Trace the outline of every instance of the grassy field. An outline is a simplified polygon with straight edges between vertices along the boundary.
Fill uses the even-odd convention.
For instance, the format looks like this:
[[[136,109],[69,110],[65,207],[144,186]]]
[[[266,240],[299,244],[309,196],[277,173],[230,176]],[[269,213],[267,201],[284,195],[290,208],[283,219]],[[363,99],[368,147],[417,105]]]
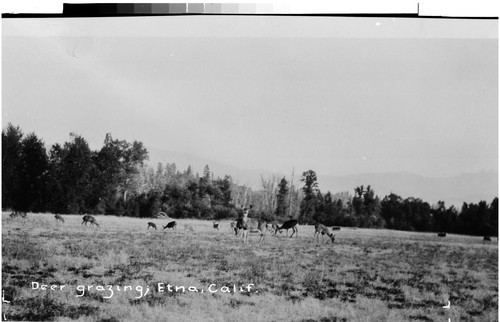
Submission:
[[[336,232],[336,244],[317,242],[314,238],[314,226],[299,226],[299,238],[286,238],[285,234],[267,235],[265,243],[258,245],[259,236],[251,234],[249,246],[229,230],[229,221],[222,221],[218,232],[209,221],[179,220],[177,230],[162,230],[159,225],[166,225],[167,219],[142,219],[95,216],[101,228],[81,226],[81,216],[63,215],[65,224],[57,223],[53,215],[29,214],[27,218],[9,218],[8,213],[2,213],[2,286],[4,293],[3,315],[7,320],[110,321],[399,321],[485,321],[498,321],[498,247],[496,239],[485,245],[480,237],[450,235],[440,239],[436,234],[364,229],[343,229]],[[155,222],[160,230],[146,229],[148,221]],[[194,232],[185,231],[184,224],[192,225]],[[443,308],[450,301],[450,309]],[[49,285],[44,291],[41,285]]]

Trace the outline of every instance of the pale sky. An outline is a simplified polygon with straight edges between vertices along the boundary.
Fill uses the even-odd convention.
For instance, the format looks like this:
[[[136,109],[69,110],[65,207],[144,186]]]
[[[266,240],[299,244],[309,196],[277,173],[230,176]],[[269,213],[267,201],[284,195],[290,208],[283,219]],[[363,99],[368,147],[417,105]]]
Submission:
[[[249,169],[260,169],[288,173],[293,166],[301,172],[311,168],[318,173],[336,175],[406,171],[425,176],[443,176],[498,169],[498,22],[493,20],[283,17],[190,16],[186,17],[80,19],[3,19],[2,127],[9,122],[19,126],[26,132],[34,132],[48,144],[68,142],[70,131],[82,135],[94,149],[100,148],[106,133],[111,132],[114,138],[141,141],[148,147],[185,153]]]

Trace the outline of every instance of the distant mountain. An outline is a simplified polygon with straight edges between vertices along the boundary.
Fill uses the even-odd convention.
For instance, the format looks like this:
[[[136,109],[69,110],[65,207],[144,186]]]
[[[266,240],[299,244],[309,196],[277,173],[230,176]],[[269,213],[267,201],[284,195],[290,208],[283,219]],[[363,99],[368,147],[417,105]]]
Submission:
[[[274,172],[263,170],[253,170],[243,169],[216,161],[202,158],[179,152],[160,150],[148,147],[150,163],[154,168],[159,163],[165,164],[170,163],[175,163],[178,170],[183,172],[190,165],[193,172],[202,175],[205,166],[208,165],[214,176],[223,178],[226,175],[230,175],[235,183],[249,187],[255,190],[262,189],[261,179],[261,175],[266,179],[272,176]]]
[[[347,191],[352,195],[355,187],[362,185],[370,185],[378,196],[382,198],[392,192],[404,198],[411,197],[419,198],[431,204],[435,204],[442,199],[448,207],[452,205],[458,208],[462,207],[463,202],[474,203],[484,200],[490,203],[498,194],[498,171],[484,171],[480,172],[448,177],[426,177],[406,172],[379,174],[366,174],[339,176],[317,174],[319,187],[322,192],[330,191],[333,193]],[[201,175],[206,164],[217,178],[229,174],[236,183],[250,187],[255,190],[262,189],[261,176],[266,179],[274,175],[281,177],[286,176],[290,181],[290,174],[286,174],[264,170],[255,170],[243,169],[217,161],[201,158],[187,154],[148,148],[151,166],[156,167],[157,163],[174,163],[181,172],[191,165],[193,172],[197,172]],[[295,175],[296,184],[303,170],[297,169]]]

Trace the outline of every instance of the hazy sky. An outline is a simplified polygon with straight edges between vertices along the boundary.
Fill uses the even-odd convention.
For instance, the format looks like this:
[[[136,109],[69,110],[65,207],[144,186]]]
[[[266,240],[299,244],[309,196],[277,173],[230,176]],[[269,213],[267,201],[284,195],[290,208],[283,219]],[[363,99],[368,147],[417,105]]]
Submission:
[[[439,176],[495,169],[498,165],[498,25],[496,20],[466,20],[359,18],[190,16],[186,17],[80,19],[3,19],[2,126],[10,122],[28,132],[34,132],[48,144],[67,142],[72,131],[86,138],[94,149],[100,148],[106,133],[111,132],[114,138],[141,141],[148,147],[187,153],[245,168],[289,172],[293,166],[299,171],[310,169],[322,174],[342,175],[355,173],[408,171],[425,176]]]

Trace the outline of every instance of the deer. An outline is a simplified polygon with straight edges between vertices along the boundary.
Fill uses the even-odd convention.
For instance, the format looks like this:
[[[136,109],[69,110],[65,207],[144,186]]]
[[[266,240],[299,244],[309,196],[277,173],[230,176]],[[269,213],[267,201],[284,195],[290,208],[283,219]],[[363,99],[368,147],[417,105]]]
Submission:
[[[321,224],[317,223],[315,225],[315,232],[314,237],[317,238],[318,238],[321,233],[323,228],[325,228],[327,227]]]
[[[233,231],[234,231],[235,227],[236,229],[237,222],[235,221],[233,222],[231,222],[230,225],[230,230]]]
[[[62,221],[60,222],[64,223],[65,222],[62,216],[58,214],[55,215],[56,222]]]
[[[186,224],[184,225],[184,229],[189,231],[194,232],[194,228],[190,225]]]
[[[440,237],[446,237],[446,233],[444,232],[440,232],[440,234],[439,232],[437,236]]]
[[[272,223],[270,224],[269,224],[265,227],[269,230],[268,231],[272,232],[277,230],[276,229],[280,226],[276,223]],[[281,234],[281,231],[280,232]]]
[[[165,227],[164,225],[163,229],[169,228],[172,228],[173,230],[176,229],[177,224],[176,221],[171,221],[173,222],[169,222]]]
[[[27,213],[23,211],[15,211],[10,214],[10,218],[15,218],[19,216],[23,218],[26,218],[27,217]]]
[[[327,227],[321,224],[317,223],[315,226],[315,236],[319,241],[319,237],[320,233],[322,236],[322,240],[323,240],[323,236],[326,235],[331,239],[332,243],[336,242],[335,241],[335,235],[332,234]]]
[[[491,242],[491,238],[488,236],[484,236],[483,241],[484,242]]]
[[[243,228],[243,222],[241,218],[235,222],[235,225],[234,230],[236,237],[239,233]]]
[[[258,232],[260,235],[259,244],[264,241],[267,233],[266,230],[267,223],[254,218],[248,218],[249,209],[244,208],[243,218],[239,219],[237,225],[243,229],[242,237],[245,244],[248,244],[248,232]],[[252,207],[250,205],[250,210]]]
[[[219,230],[219,223],[216,223],[214,220],[213,222],[213,228]]]
[[[274,235],[279,231],[281,232],[282,229],[286,229],[287,231],[287,237],[288,235],[288,230],[291,229],[292,229],[293,232],[290,238],[296,233],[297,233],[296,237],[298,237],[298,228],[296,227],[298,223],[298,221],[294,219],[293,219],[285,222],[281,227],[277,227]]]
[[[156,224],[152,222],[148,222],[148,226],[147,229],[149,229],[151,227],[155,229],[156,231],[157,229],[157,228]]]
[[[94,217],[89,215],[86,215],[83,217],[82,224],[85,224],[86,227],[88,222],[89,223],[90,221],[91,226],[93,225],[97,225],[95,226],[99,227],[99,225]]]

